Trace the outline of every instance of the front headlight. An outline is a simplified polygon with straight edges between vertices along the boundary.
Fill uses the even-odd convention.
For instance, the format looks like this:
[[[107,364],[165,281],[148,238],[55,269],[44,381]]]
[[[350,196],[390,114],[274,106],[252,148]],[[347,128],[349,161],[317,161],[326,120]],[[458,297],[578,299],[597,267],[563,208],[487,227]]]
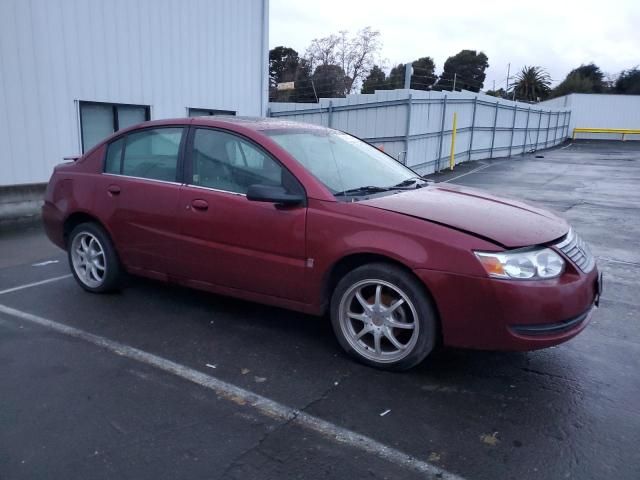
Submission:
[[[548,248],[541,248],[543,249],[514,251],[508,252],[474,252],[476,256],[489,276],[494,278],[531,280],[540,279],[549,279],[557,277],[563,273],[565,265],[563,258],[554,251]]]

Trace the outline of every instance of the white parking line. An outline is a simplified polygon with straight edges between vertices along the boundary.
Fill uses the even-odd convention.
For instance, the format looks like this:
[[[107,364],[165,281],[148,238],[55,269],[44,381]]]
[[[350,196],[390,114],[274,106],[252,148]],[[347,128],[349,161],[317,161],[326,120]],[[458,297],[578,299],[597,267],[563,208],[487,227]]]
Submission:
[[[491,163],[493,164],[485,164],[470,171],[455,177],[449,179],[442,182],[443,183],[447,183],[452,181],[463,177],[480,171],[495,165],[495,163]]]
[[[265,416],[292,423],[317,433],[333,441],[365,452],[410,470],[448,480],[465,480],[459,476],[379,442],[369,437],[352,431],[232,384],[161,357],[135,348],[61,323],[0,304],[0,313],[22,320],[30,322],[55,331],[84,341],[121,356],[140,362],[194,383],[213,391],[221,397],[241,405],[253,407]],[[48,282],[44,281],[15,288],[27,288]],[[69,277],[68,276],[48,280],[50,282]]]
[[[37,267],[46,266],[51,264],[55,264],[59,263],[59,260],[46,260],[48,261],[44,261],[32,264],[32,267]]]
[[[68,274],[44,280],[23,285],[3,290],[0,290],[0,295],[6,294],[17,291],[49,283],[54,282],[68,278],[73,276],[71,274]]]

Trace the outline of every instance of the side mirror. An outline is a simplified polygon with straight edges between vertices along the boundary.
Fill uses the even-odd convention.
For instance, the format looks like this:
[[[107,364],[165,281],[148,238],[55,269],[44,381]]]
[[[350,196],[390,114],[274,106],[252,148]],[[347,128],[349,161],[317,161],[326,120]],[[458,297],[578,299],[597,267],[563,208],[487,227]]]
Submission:
[[[304,195],[301,194],[289,193],[281,186],[275,186],[255,184],[249,187],[246,195],[248,200],[262,202],[270,202],[280,206],[292,206],[304,203],[305,199]]]

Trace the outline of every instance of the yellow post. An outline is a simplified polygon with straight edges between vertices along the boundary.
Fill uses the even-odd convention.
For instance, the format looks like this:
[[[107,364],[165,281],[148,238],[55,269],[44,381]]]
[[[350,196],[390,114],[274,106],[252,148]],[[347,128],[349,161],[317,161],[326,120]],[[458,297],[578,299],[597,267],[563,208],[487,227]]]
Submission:
[[[453,117],[453,122],[451,142],[450,161],[450,170],[454,170],[455,160],[455,143],[457,127],[457,114],[458,113],[454,112]]]

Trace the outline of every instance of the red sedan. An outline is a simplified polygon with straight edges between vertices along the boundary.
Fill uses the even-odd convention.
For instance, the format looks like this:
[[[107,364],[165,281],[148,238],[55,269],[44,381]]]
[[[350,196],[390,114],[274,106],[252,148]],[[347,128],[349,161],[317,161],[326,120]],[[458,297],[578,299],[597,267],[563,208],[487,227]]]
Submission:
[[[115,134],[76,161],[56,167],[46,191],[43,218],[49,239],[68,252],[70,267],[78,283],[91,293],[116,290],[121,275],[125,272],[317,315],[329,314],[338,341],[347,352],[368,365],[397,370],[409,368],[423,360],[437,344],[479,349],[530,350],[565,342],[584,329],[599,298],[601,281],[590,249],[564,220],[545,210],[474,189],[430,183],[379,150],[345,133],[312,125],[262,119],[205,117],[147,122]]]

